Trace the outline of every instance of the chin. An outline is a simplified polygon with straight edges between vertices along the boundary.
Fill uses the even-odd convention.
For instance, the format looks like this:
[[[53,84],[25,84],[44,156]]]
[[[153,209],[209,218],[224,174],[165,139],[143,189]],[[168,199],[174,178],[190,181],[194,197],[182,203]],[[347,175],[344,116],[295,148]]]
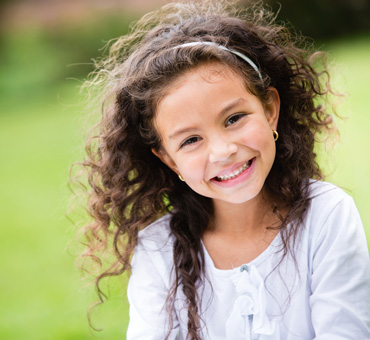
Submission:
[[[244,204],[250,202],[254,200],[259,196],[260,192],[257,192],[259,193],[244,195],[233,195],[221,197],[210,197],[214,200],[231,204],[236,204],[236,205],[240,204]]]

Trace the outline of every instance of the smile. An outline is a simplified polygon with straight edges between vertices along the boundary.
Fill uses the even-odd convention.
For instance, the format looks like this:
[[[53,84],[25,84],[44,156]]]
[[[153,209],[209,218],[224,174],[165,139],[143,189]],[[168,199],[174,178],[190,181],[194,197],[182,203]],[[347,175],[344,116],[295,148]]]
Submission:
[[[222,182],[230,180],[238,177],[239,176],[250,167],[253,161],[253,159],[251,159],[236,170],[232,173],[228,175],[224,176],[218,176],[214,177],[215,180],[219,182]]]

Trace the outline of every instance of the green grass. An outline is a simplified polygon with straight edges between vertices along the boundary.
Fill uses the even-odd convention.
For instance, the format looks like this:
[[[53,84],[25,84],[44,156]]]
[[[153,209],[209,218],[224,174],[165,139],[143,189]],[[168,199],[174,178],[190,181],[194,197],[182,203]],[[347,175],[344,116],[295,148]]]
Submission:
[[[0,337],[6,339],[88,339],[89,331],[86,321],[86,308],[93,299],[92,291],[87,289],[83,290],[80,275],[74,266],[74,256],[70,254],[75,247],[69,247],[69,243],[75,233],[75,229],[65,217],[66,209],[70,193],[67,187],[68,173],[70,164],[77,159],[77,146],[82,143],[77,122],[78,108],[56,102],[58,96],[68,98],[76,88],[72,85],[71,89],[60,88],[50,92],[50,101],[31,105],[22,102],[0,118],[1,197],[0,202],[1,209],[0,252],[3,270],[0,281],[0,287],[2,294],[0,312]],[[119,338],[118,334],[124,332],[127,315],[125,304],[111,301],[109,311],[112,315],[115,326],[108,320],[100,323],[98,314],[96,318],[96,326],[107,326],[103,339]],[[120,296],[124,296],[123,286]],[[118,328],[120,319],[121,329]]]
[[[348,96],[343,105],[338,107],[339,112],[347,117],[338,124],[340,129],[341,135],[340,141],[329,158],[332,164],[327,164],[326,168],[329,170],[329,174],[328,179],[342,187],[353,196],[361,215],[367,236],[368,242],[370,241],[370,211],[368,201],[368,197],[370,186],[370,153],[368,149],[370,146],[370,136],[368,128],[370,121],[370,116],[368,112],[370,101],[368,86],[368,79],[370,75],[370,62],[368,57],[370,54],[370,41],[369,36],[364,36],[341,41],[333,42],[325,47],[335,58],[338,65],[336,71],[333,76],[343,89],[347,92]]]
[[[0,338],[13,340],[22,339],[32,340],[53,339],[124,339],[128,318],[124,287],[126,279],[116,280],[112,289],[112,299],[93,314],[94,325],[104,328],[103,332],[91,334],[86,319],[86,309],[95,298],[92,288],[84,288],[80,274],[74,266],[75,244],[69,249],[69,243],[75,234],[75,227],[64,217],[70,195],[67,185],[70,164],[80,158],[83,141],[81,134],[81,107],[78,102],[76,81],[58,81],[49,78],[56,78],[54,68],[58,66],[49,59],[54,57],[55,62],[61,63],[58,52],[49,50],[47,45],[40,45],[36,38],[34,44],[31,39],[21,52],[19,43],[13,45],[8,41],[7,52],[10,57],[2,67],[0,85],[1,90],[0,139],[0,215],[1,226],[0,231],[2,267],[0,282],[1,299],[0,310]],[[330,157],[322,157],[330,163],[323,165],[330,173],[329,180],[347,189],[355,199],[363,219],[368,238],[370,238],[370,211],[367,197],[370,187],[370,154],[368,150],[370,143],[370,116],[367,111],[370,103],[367,80],[370,70],[369,56],[370,52],[369,36],[333,42],[325,46],[337,60],[346,80],[342,81],[349,95],[345,113],[351,117],[341,126],[342,140]],[[26,58],[22,53],[32,57]]]

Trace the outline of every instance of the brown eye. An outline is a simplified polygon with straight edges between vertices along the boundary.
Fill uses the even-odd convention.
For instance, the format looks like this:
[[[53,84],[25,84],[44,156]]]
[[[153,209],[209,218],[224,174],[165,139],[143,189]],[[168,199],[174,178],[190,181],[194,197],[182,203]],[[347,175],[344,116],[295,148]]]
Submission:
[[[181,144],[180,148],[184,147],[185,146],[193,144],[200,140],[200,137],[191,137],[187,139]]]
[[[235,114],[228,118],[225,124],[225,126],[233,125],[234,124],[246,115],[244,114]]]

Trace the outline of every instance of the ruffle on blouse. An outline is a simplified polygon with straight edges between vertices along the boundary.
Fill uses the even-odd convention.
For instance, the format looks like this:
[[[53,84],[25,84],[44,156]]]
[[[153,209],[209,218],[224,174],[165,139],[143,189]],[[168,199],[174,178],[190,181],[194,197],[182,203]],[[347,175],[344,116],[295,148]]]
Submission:
[[[270,319],[266,314],[266,294],[264,282],[257,270],[254,266],[241,266],[241,272],[233,281],[236,287],[236,290],[239,296],[236,300],[231,314],[226,324],[226,336],[227,340],[280,340],[278,324],[275,320]]]

